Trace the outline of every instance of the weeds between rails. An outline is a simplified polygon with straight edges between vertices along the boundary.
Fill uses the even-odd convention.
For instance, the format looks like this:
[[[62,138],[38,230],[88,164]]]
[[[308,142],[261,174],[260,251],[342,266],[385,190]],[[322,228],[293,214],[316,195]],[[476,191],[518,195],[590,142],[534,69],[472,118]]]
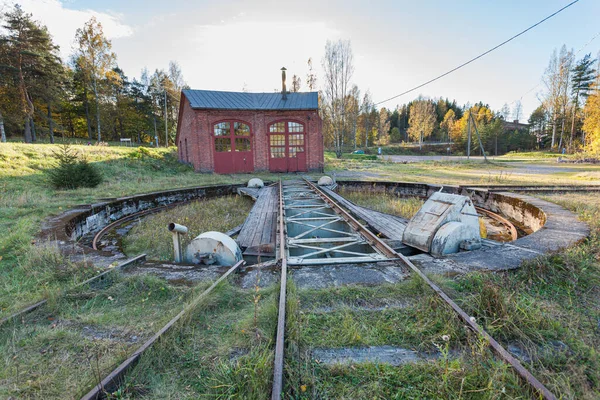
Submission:
[[[131,352],[139,343],[152,334],[158,325],[175,312],[192,291],[186,287],[174,287],[156,278],[148,276],[127,277],[114,273],[107,276],[105,280],[79,287],[58,298],[49,299],[47,305],[23,317],[23,322],[16,321],[6,324],[0,331],[0,353],[8,355],[1,360],[0,377],[0,395],[8,397],[12,396],[28,398],[76,398]]]

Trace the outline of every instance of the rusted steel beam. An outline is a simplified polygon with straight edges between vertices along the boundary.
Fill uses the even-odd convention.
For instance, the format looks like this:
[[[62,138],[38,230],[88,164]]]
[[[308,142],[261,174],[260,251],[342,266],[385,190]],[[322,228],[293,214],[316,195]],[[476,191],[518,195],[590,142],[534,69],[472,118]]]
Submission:
[[[369,237],[374,241],[373,245],[391,258],[398,258],[400,262],[407,266],[432,288],[459,316],[471,329],[479,334],[487,340],[492,348],[498,355],[501,359],[511,365],[518,374],[523,379],[546,400],[557,400],[556,396],[548,389],[536,378],[514,357],[463,310],[440,288],[433,282],[417,267],[406,257],[390,248],[387,244],[363,226],[344,210],[340,207],[315,185],[307,180],[306,182],[328,203],[330,204],[339,215],[343,215],[347,218],[349,223],[362,233],[365,237]]]
[[[72,290],[79,287],[93,282],[98,280],[102,278],[108,274],[114,271],[122,269],[135,263],[141,261],[145,260],[147,254],[141,254],[124,262],[97,275],[71,287],[67,290]],[[36,310],[47,303],[47,299],[44,299],[23,309],[11,315],[0,320],[0,327],[7,322],[23,316]]]
[[[484,209],[480,207],[475,207],[477,211],[483,213],[496,220],[504,225],[509,229],[511,235],[512,241],[517,240],[518,236],[518,233],[516,227],[507,219],[491,211]]]
[[[246,262],[242,260],[235,264],[207,289],[198,296],[180,312],[140,347],[135,352],[108,375],[98,384],[85,395],[80,400],[94,400],[106,398],[106,394],[117,389],[122,382],[125,374],[138,362],[144,351],[148,349],[176,324],[180,319],[192,310],[220,283]]]
[[[282,182],[280,180],[279,186],[279,258],[281,265],[281,277],[278,314],[278,321],[276,337],[275,350],[273,381],[271,400],[277,400],[281,399],[283,388],[284,347],[285,333],[286,306],[287,270],[287,263],[285,247],[285,231]]]

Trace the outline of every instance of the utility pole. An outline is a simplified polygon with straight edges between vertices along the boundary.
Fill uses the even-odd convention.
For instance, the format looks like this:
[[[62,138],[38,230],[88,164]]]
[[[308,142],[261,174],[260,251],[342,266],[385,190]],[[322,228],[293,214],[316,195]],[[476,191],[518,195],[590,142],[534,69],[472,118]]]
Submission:
[[[165,108],[164,112],[165,118],[165,147],[168,148],[168,125],[167,106],[167,92],[165,87],[164,90],[164,98]]]
[[[469,115],[468,122],[468,134],[467,153],[467,158],[469,161],[470,157],[471,137],[471,118]]]
[[[487,158],[483,145],[480,134],[479,134],[477,126],[474,119],[473,118],[472,114],[470,114],[470,120],[472,120],[473,126],[475,129],[476,134],[479,142],[481,152],[484,158],[484,160],[487,164],[488,161]],[[469,124],[469,128],[470,130],[470,126]]]

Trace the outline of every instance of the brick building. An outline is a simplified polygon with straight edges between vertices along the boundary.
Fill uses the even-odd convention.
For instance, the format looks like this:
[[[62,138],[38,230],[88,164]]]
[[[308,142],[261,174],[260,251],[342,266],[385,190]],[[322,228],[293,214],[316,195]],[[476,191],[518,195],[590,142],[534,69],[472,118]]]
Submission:
[[[182,90],[176,138],[180,160],[192,164],[196,171],[205,172],[228,173],[261,171],[284,172],[309,171],[322,171],[324,160],[322,125],[318,112],[318,92],[298,93],[285,93],[285,86],[281,93],[256,93],[209,91],[205,90]]]

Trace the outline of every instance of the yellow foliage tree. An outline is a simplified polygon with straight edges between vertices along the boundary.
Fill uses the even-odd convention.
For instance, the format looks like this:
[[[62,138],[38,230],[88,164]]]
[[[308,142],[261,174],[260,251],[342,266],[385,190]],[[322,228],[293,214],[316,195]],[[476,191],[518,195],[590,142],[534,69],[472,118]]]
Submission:
[[[588,97],[584,110],[585,120],[584,119],[583,129],[586,134],[586,150],[596,153],[600,153],[600,92],[596,92]]]

